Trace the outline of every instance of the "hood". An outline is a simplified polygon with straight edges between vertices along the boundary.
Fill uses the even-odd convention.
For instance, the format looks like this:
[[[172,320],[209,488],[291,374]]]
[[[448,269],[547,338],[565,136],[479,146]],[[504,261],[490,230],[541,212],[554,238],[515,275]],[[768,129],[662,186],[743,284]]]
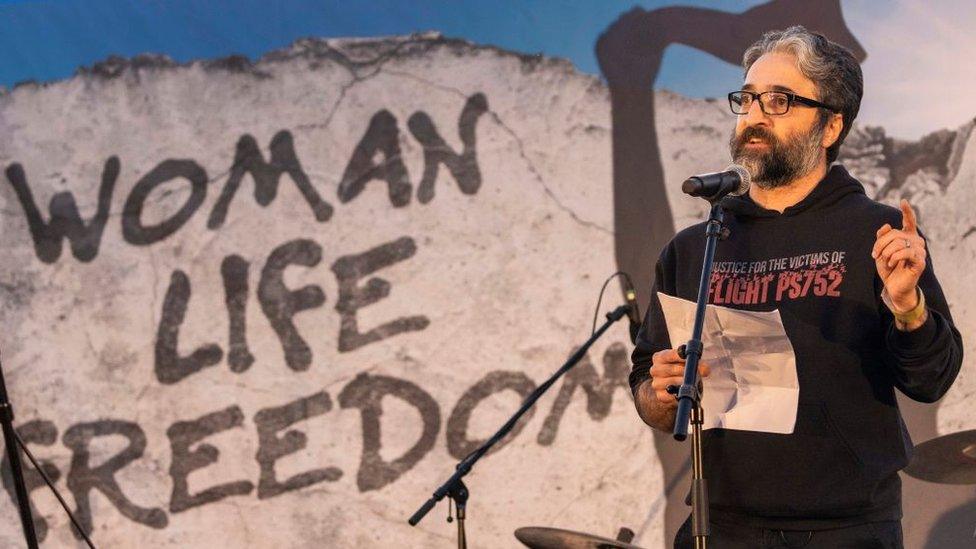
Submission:
[[[806,197],[796,204],[785,209],[782,214],[774,210],[766,209],[755,203],[749,194],[733,197],[726,197],[722,202],[723,209],[733,213],[738,217],[754,217],[758,218],[767,217],[794,216],[807,211],[815,211],[829,207],[851,194],[865,194],[862,184],[851,176],[843,166],[836,164],[831,166],[825,176]]]

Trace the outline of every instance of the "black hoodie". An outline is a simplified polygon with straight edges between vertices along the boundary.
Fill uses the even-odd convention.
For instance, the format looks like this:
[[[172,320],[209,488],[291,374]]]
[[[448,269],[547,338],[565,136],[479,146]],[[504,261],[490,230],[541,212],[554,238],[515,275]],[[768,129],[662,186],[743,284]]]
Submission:
[[[724,200],[729,238],[718,243],[708,302],[742,310],[763,311],[778,309],[794,349],[799,386],[799,404],[794,432],[788,435],[716,428],[703,432],[704,473],[708,483],[712,520],[784,529],[814,529],[901,518],[901,491],[898,471],[907,465],[913,447],[897,405],[894,388],[918,401],[933,402],[943,396],[955,378],[962,363],[962,343],[929,260],[919,283],[929,311],[927,322],[912,332],[897,331],[892,315],[880,298],[882,287],[871,253],[878,229],[885,223],[901,227],[901,211],[868,199],[861,184],[836,164],[806,198],[781,213],[762,208],[746,196]],[[637,338],[630,381],[633,391],[648,378],[652,353],[685,343],[670,341],[657,292],[695,301],[704,254],[705,226],[703,222],[679,232],[660,254],[649,309]]]

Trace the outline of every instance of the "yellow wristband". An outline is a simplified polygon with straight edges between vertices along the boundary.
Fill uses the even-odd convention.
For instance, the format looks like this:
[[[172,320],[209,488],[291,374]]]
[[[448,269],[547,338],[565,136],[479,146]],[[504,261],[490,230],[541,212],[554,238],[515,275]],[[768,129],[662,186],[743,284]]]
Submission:
[[[916,287],[918,303],[912,310],[902,313],[897,312],[894,307],[887,290],[882,291],[882,298],[887,307],[891,310],[896,321],[903,324],[912,324],[923,316],[926,308],[924,294],[920,288]]]

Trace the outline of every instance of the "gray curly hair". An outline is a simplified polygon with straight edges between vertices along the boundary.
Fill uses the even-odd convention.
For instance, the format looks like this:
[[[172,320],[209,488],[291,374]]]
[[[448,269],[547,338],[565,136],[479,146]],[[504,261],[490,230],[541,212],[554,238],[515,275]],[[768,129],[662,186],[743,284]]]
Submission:
[[[837,139],[825,152],[828,165],[837,159],[840,147],[847,135],[858,112],[863,92],[863,75],[858,61],[848,49],[829,40],[821,34],[810,31],[799,25],[782,30],[767,32],[743,54],[743,71],[747,73],[756,60],[764,54],[774,52],[784,52],[792,54],[797,59],[797,69],[815,83],[819,97],[815,99],[838,109],[843,116],[843,127]],[[831,113],[821,108],[819,122],[821,130],[826,124]]]

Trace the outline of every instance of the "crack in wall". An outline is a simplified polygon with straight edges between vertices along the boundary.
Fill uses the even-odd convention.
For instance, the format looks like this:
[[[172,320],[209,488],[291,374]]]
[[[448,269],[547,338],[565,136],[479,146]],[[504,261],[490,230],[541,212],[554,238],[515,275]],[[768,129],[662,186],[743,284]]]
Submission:
[[[580,225],[600,231],[613,236],[613,231],[594,222],[581,218],[574,210],[563,204],[547,184],[532,160],[528,157],[524,143],[519,135],[510,127],[506,124],[497,111],[489,108],[487,112],[498,125],[515,141],[519,155],[525,163],[533,177],[541,186],[546,194],[556,206],[567,214]],[[436,83],[409,73],[387,69],[387,73],[411,79],[440,90],[455,94],[461,98],[466,99],[467,95],[460,89]]]
[[[638,438],[630,447],[620,453],[621,457],[610,464],[606,467],[595,482],[593,486],[589,488],[583,487],[579,490],[579,493],[554,513],[548,517],[547,522],[552,523],[555,518],[564,515],[566,510],[581,499],[604,487],[606,476],[613,470],[617,470],[622,463],[633,459],[633,455],[642,441]]]
[[[149,316],[149,326],[158,326],[158,322],[161,322],[162,312],[159,306],[159,272],[155,254],[150,246],[148,252],[150,259],[149,265],[151,266],[153,279],[152,284],[152,297],[151,308],[147,311]],[[160,311],[160,318],[158,321],[155,317],[156,311]],[[152,344],[155,348],[155,338],[153,338]]]
[[[99,354],[95,347],[90,333],[87,328],[83,328],[82,331],[85,337],[86,346],[94,364],[100,366],[102,365]]]
[[[248,219],[242,216],[236,216],[229,221],[222,224],[219,230],[209,230],[209,236],[204,244],[198,247],[195,253],[190,259],[190,265],[196,265],[202,262],[200,260],[202,254],[210,249],[217,240],[222,237],[224,232],[230,232],[233,227]],[[209,266],[209,262],[206,264]]]
[[[391,50],[380,54],[372,59],[358,62],[350,59],[341,51],[335,48],[328,43],[325,44],[329,51],[334,54],[333,60],[348,71],[352,80],[342,86],[338,97],[323,122],[315,124],[303,124],[296,127],[296,129],[324,129],[329,127],[340,106],[343,102],[349,90],[361,83],[371,79],[380,74],[385,64],[392,59],[403,49],[416,41],[407,40],[399,44]],[[359,69],[363,67],[369,67],[374,70],[365,75],[361,75]]]

